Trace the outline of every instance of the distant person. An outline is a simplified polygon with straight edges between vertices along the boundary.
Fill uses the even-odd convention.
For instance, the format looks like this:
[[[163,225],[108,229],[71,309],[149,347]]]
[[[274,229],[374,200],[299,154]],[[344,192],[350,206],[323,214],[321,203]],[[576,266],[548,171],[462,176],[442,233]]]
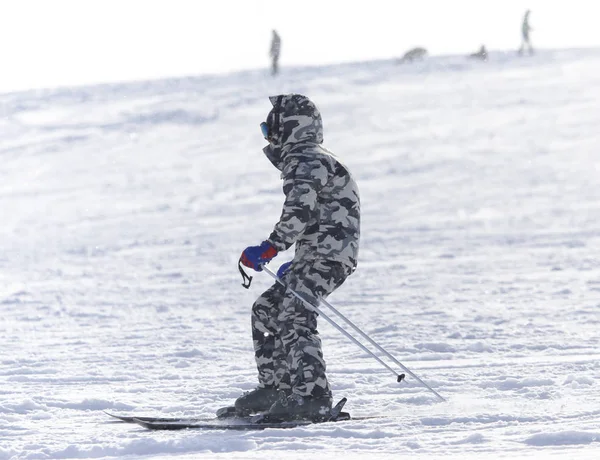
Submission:
[[[416,60],[421,60],[427,56],[427,49],[420,47],[416,47],[406,52],[401,59],[398,60],[398,63],[412,62]]]
[[[530,31],[534,29],[529,25],[529,20],[530,10],[527,10],[525,13],[522,24],[521,33],[522,31],[522,39],[521,46],[518,52],[521,56],[527,46],[530,55],[533,54],[533,48],[530,39]]]
[[[484,45],[481,45],[480,49],[475,53],[470,54],[469,57],[475,59],[483,60],[487,60],[488,54],[486,49]]]
[[[270,56],[272,60],[272,74],[273,76],[277,75],[278,71],[279,71],[278,64],[280,54],[281,46],[281,39],[276,30],[272,30],[272,38],[270,50]]]

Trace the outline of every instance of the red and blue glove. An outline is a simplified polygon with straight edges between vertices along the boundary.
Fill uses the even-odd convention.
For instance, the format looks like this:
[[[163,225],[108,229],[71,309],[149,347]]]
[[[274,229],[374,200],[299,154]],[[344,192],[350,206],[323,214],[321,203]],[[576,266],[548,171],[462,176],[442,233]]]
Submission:
[[[293,261],[290,261],[285,263],[280,266],[277,272],[277,277],[281,279],[282,278],[283,278],[288,271],[292,262]]]
[[[263,241],[259,246],[251,246],[246,248],[242,253],[240,260],[243,265],[257,271],[262,271],[262,265],[263,265],[269,262],[277,255],[278,251],[272,244],[267,241]]]

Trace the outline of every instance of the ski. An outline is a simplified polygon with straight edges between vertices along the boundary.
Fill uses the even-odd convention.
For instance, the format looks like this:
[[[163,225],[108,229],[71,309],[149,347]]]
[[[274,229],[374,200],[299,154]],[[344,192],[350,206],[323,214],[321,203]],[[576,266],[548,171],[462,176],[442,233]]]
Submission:
[[[262,430],[270,428],[294,428],[329,422],[338,422],[351,420],[350,414],[346,412],[341,412],[336,419],[329,418],[320,420],[302,420],[280,421],[265,421],[255,422],[248,418],[224,419],[215,419],[208,421],[190,420],[182,419],[174,421],[145,421],[137,418],[133,418],[133,422],[141,426],[151,430],[181,430],[185,429],[224,430],[237,430],[241,431],[258,430]]]
[[[106,411],[102,411],[107,415],[120,421],[127,423],[138,423],[135,421],[152,422],[174,422],[182,420],[185,420],[189,422],[205,422],[214,421],[215,417],[187,417],[183,416],[175,417],[166,417],[127,415],[122,415],[114,414]],[[217,409],[216,415],[216,419],[231,419],[250,420],[250,414],[242,414],[236,411],[236,409],[232,406]]]
[[[136,423],[135,419],[136,420],[148,422],[175,422],[184,419],[190,421],[197,421],[197,422],[214,420],[214,418],[196,418],[174,417],[157,417],[143,416],[129,415],[127,416],[114,414],[104,411],[104,413],[120,421],[127,423]]]
[[[268,414],[262,413],[251,415],[240,414],[231,406],[218,409],[216,418],[156,417],[129,415],[120,415],[104,412],[109,416],[126,423],[134,423],[152,430],[210,429],[217,430],[261,430],[269,428],[291,428],[312,425],[322,423],[355,420],[364,420],[378,418],[372,416],[352,418],[349,413],[342,411],[347,399],[343,398],[332,408],[328,414],[316,420],[308,420],[304,419],[283,421],[271,419]]]

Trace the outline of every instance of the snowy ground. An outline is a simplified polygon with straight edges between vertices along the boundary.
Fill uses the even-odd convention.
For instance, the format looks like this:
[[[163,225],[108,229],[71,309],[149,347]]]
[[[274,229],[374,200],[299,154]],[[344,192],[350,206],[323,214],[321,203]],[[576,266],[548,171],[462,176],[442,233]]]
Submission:
[[[152,82],[0,95],[0,459],[93,458],[289,458],[404,458],[599,458],[600,446],[600,51],[543,52],[532,58],[493,54],[489,63],[470,62],[461,57],[436,58],[409,66],[377,62],[290,71],[274,81],[262,72]],[[245,433],[208,431],[150,432],[136,426],[111,422],[103,412],[207,416],[256,384],[248,322],[252,300],[271,283],[267,274],[257,274],[252,289],[244,291],[236,265],[241,249],[265,238],[278,218],[282,201],[279,176],[260,151],[264,142],[257,127],[270,108],[266,95],[291,91],[309,94],[320,106],[325,122],[326,145],[340,155],[354,172],[362,191],[363,233],[359,269],[329,300],[449,401],[443,403],[412,379],[398,385],[392,375],[322,320],[320,329],[335,395],[349,397],[347,408],[355,416],[381,414],[386,418],[292,429]],[[287,253],[274,260],[273,269],[290,257]]]

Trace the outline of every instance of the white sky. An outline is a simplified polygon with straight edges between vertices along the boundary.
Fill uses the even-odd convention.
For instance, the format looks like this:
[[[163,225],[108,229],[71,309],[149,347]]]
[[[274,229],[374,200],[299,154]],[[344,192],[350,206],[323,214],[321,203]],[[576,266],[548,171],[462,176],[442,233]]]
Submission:
[[[531,9],[532,40],[534,45],[543,48],[559,48],[600,46],[599,2],[592,0],[506,0],[498,1],[476,0],[371,0],[367,1],[319,0],[144,0],[0,0],[0,91],[209,73],[269,66],[268,51],[272,28],[277,28],[282,38],[281,65],[316,64],[396,57],[412,46],[425,46],[431,54],[470,53],[484,43],[489,49],[517,49],[520,39],[520,23],[525,9]]]

